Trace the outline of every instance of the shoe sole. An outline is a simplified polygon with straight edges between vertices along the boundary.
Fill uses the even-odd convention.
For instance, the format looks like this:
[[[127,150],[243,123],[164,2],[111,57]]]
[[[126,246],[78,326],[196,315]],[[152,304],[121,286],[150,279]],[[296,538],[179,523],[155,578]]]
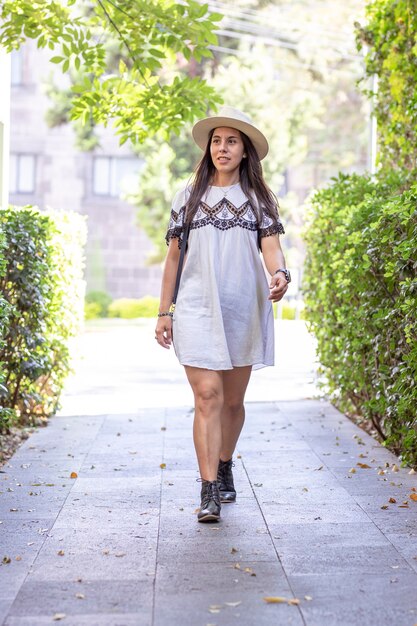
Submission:
[[[225,503],[234,503],[236,500],[236,494],[234,494],[232,498],[230,498],[226,499],[220,492],[220,501],[222,504]]]
[[[211,514],[198,519],[198,522],[202,523],[211,522],[216,522],[220,521],[220,516],[219,516]]]

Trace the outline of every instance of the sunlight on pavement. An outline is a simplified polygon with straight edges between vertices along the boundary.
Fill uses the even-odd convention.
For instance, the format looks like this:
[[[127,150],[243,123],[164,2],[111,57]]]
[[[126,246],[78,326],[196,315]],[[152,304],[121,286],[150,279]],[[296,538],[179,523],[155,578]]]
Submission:
[[[131,414],[147,407],[193,406],[193,398],[182,367],[178,362],[173,350],[164,350],[154,341],[154,319],[129,321],[119,320],[105,320],[86,325],[84,333],[74,340],[73,350],[74,358],[74,374],[68,379],[63,396],[60,415],[78,415]],[[319,395],[316,383],[315,340],[308,332],[304,321],[278,320],[276,324],[276,366],[263,368],[254,372],[247,392],[246,401],[251,402],[300,399]]]

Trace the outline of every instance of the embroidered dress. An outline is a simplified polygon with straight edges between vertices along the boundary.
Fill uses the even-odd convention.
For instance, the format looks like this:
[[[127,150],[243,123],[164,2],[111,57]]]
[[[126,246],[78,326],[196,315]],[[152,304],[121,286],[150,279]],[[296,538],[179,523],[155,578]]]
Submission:
[[[272,304],[268,299],[269,293],[268,283],[259,253],[258,238],[285,232],[281,222],[275,224],[266,214],[259,228],[252,206],[239,184],[230,188],[225,199],[222,188],[213,186],[208,189],[193,219],[189,233],[188,246],[173,321],[173,341],[175,352],[181,364],[215,370],[228,370],[234,367],[251,365],[255,369],[274,364],[274,328]],[[189,191],[184,188],[174,198],[166,239],[167,243],[177,237],[180,248],[182,242],[185,206]]]

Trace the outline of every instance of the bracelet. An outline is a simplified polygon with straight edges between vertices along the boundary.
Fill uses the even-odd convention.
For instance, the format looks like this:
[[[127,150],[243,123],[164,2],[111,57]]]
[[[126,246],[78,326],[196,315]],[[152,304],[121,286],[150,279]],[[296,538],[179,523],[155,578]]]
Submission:
[[[173,316],[173,312],[169,311],[167,312],[161,312],[157,314],[158,318],[165,316],[168,316],[172,318]]]
[[[283,273],[286,279],[287,283],[291,282],[291,276],[289,270],[285,268],[279,268],[274,272],[273,276],[281,272]]]

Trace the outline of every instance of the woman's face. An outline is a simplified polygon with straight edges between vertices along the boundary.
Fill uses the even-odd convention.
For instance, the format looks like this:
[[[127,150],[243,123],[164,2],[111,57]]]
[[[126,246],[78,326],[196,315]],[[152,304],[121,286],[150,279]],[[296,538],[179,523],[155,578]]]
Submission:
[[[230,174],[239,169],[240,163],[245,155],[244,146],[240,132],[235,129],[227,127],[220,127],[215,129],[211,140],[210,149],[211,156],[214,166],[218,172]]]

